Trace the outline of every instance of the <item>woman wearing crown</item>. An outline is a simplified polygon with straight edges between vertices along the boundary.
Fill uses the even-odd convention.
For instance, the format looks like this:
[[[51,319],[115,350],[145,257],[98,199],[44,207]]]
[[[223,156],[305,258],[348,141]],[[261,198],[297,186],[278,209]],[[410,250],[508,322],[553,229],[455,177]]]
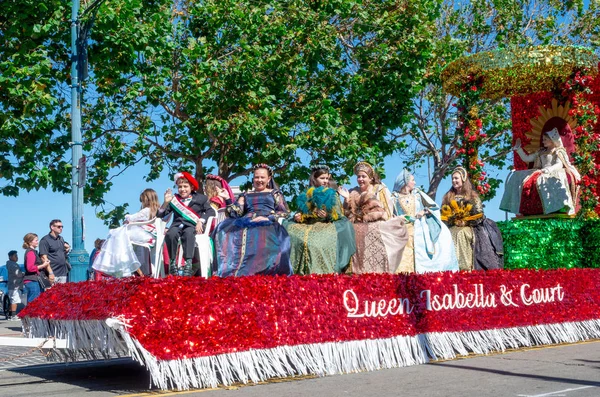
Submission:
[[[395,273],[400,263],[403,250],[408,240],[408,236],[404,218],[393,216],[393,206],[390,193],[370,164],[363,162],[358,162],[354,168],[354,172],[357,177],[358,186],[350,190],[340,189],[340,195],[344,197],[344,208],[346,215],[354,225],[356,240],[356,253],[352,256],[351,272],[356,273]]]
[[[289,259],[290,251],[290,240],[285,228],[278,223],[278,219],[287,216],[288,209],[282,194],[273,181],[273,171],[271,167],[265,164],[257,164],[253,170],[253,190],[242,194],[234,204],[230,199],[226,200],[226,211],[230,218],[226,219],[219,224],[214,232],[214,239],[216,254],[216,259],[213,263],[213,274],[221,277],[234,276],[243,276],[256,274],[271,275],[292,275],[292,270]]]
[[[495,223],[484,216],[482,201],[470,182],[466,168],[458,167],[452,171],[452,188],[443,196],[441,218],[448,226],[452,236],[460,270],[486,270],[503,268],[503,244],[501,234]]]
[[[312,168],[309,190],[297,197],[298,212],[294,216],[293,220],[284,223],[291,239],[291,261],[295,274],[309,274],[340,273],[348,267],[350,260],[356,249],[354,229],[352,225],[344,215],[340,200],[336,189],[330,187],[331,175],[329,168],[325,165],[319,165]]]
[[[395,215],[406,218],[409,240],[404,250],[398,272],[407,273],[415,272],[420,273],[438,271],[455,270],[459,269],[451,234],[447,226],[442,222],[439,207],[429,196],[416,187],[415,176],[405,169],[397,176],[394,186],[392,196]]]
[[[575,213],[575,203],[577,196],[577,183],[580,179],[579,171],[570,164],[568,155],[564,147],[558,130],[555,128],[542,134],[542,148],[533,154],[527,155],[522,148],[520,139],[517,140],[513,148],[524,162],[534,162],[533,169],[516,171],[511,176],[507,182],[500,206],[501,210],[517,214],[528,215],[533,215],[557,213],[566,213],[571,215]]]

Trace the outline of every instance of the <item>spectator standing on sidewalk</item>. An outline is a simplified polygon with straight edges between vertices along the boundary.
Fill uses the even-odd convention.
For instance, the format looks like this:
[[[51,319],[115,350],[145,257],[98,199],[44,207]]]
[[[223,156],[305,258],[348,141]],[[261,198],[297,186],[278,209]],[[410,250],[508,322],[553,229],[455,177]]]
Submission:
[[[37,298],[45,289],[50,287],[41,282],[40,277],[45,277],[39,273],[41,272],[47,272],[49,275],[47,282],[51,285],[55,281],[55,277],[51,268],[48,260],[43,260],[39,255],[36,249],[39,247],[39,243],[38,236],[33,233],[27,233],[23,239],[23,247],[26,251],[24,260],[25,264],[25,271],[24,284],[27,295],[28,304]]]
[[[63,224],[61,220],[55,219],[50,222],[50,233],[42,238],[39,245],[39,253],[44,263],[47,259],[50,263],[50,266],[54,273],[55,277],[54,283],[66,283],[70,267],[67,260],[67,254],[68,252],[66,248],[68,245],[60,234],[62,233],[63,228]]]
[[[106,240],[105,239],[97,238],[94,243],[94,247],[92,251],[89,256],[88,277],[88,281],[96,280],[95,279],[95,272],[93,268],[93,263],[96,258],[100,253],[102,245],[103,245]]]
[[[17,305],[21,303],[21,291],[23,288],[23,284],[24,274],[17,262],[18,260],[18,256],[17,251],[11,250],[8,255],[9,260],[6,262],[6,266],[8,275],[8,293],[10,301],[10,308],[6,318],[10,321],[18,321],[17,312]]]

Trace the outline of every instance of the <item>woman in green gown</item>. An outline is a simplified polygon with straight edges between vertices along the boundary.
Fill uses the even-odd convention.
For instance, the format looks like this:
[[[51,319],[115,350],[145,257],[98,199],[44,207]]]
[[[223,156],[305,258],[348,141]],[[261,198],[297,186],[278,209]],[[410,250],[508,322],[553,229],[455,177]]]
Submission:
[[[291,240],[291,262],[295,274],[314,274],[341,273],[348,265],[352,256],[356,250],[354,230],[350,221],[345,217],[337,191],[329,186],[331,176],[329,168],[323,164],[312,168],[310,180],[310,188],[297,198],[298,211],[291,220],[284,223]]]

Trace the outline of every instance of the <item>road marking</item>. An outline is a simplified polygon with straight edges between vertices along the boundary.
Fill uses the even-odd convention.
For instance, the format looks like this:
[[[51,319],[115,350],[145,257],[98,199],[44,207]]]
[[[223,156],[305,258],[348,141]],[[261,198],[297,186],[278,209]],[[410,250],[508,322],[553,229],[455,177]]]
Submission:
[[[528,395],[522,394],[516,396],[519,397],[541,397],[554,396],[560,394],[558,393],[562,393],[581,390],[591,388],[598,387],[596,386],[582,386],[584,387],[566,389],[558,391],[548,393],[532,395]]]

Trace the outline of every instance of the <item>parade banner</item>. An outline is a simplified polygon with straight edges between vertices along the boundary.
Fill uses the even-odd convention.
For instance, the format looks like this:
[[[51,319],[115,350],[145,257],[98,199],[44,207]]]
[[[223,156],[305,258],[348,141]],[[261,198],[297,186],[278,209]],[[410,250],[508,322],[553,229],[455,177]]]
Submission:
[[[325,375],[420,364],[432,359],[447,359],[472,353],[482,354],[527,346],[579,341],[600,337],[600,269],[573,269],[569,270],[531,270],[433,273],[418,275],[367,274],[358,276],[331,275],[224,278],[193,278],[171,277],[164,279],[136,278],[56,285],[25,308],[21,314],[26,332],[32,337],[54,336],[68,339],[69,348],[65,353],[56,352],[54,358],[67,359],[76,353],[91,357],[107,353],[129,355],[149,368],[154,385],[164,389],[209,387],[237,382],[256,382],[276,377],[312,374]]]

